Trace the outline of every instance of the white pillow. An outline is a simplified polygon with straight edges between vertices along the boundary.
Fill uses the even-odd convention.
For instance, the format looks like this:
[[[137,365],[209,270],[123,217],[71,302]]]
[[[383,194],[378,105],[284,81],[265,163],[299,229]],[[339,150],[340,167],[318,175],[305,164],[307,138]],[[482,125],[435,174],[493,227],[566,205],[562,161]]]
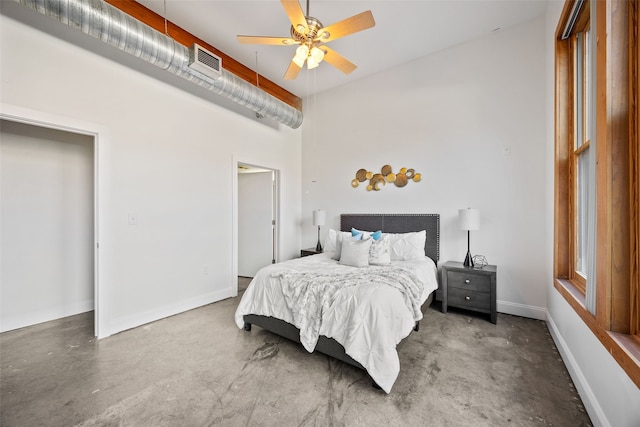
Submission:
[[[378,240],[374,240],[371,245],[369,253],[369,265],[387,265],[391,263],[390,250],[389,245],[389,241],[384,237],[382,237]]]
[[[326,235],[323,247],[323,251],[326,252],[335,252],[336,250],[336,243],[337,231],[333,229],[329,229]]]
[[[352,235],[351,232],[345,232],[337,231],[333,229],[329,229],[326,236],[323,248],[324,253],[330,252],[334,252],[333,253],[331,258],[339,261],[341,254],[342,239],[349,239],[350,241]]]
[[[334,229],[329,229],[327,233],[324,241],[323,250],[325,252],[333,252],[337,251],[339,254],[339,248],[337,248],[337,237],[340,235],[344,235],[351,236],[351,232],[344,232],[338,231]]]
[[[340,260],[339,259],[340,264],[357,267],[365,267],[369,265],[369,253],[372,242],[372,239],[359,240],[343,239]]]
[[[339,261],[341,256],[342,248],[342,242],[345,237],[344,238],[345,233],[341,232],[338,232],[336,236],[335,247],[335,249],[331,257],[333,259]],[[347,237],[348,240],[351,237]]]
[[[391,261],[401,261],[417,259],[425,256],[426,230],[423,230],[418,232],[400,233],[382,233],[389,241]]]

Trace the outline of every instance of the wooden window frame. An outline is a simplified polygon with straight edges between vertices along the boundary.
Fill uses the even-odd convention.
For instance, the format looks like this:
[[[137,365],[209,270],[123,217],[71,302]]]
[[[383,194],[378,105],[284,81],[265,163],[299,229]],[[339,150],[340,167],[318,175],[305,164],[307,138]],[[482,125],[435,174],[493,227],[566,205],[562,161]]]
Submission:
[[[640,387],[640,292],[639,288],[640,242],[640,189],[640,123],[638,78],[640,69],[639,40],[640,5],[634,0],[606,0],[594,2],[596,18],[595,38],[597,55],[595,82],[596,146],[597,217],[596,222],[596,316],[586,311],[584,295],[573,276],[573,258],[572,201],[573,111],[572,39],[562,40],[561,36],[576,0],[566,0],[556,33],[555,74],[555,149],[554,286],[573,308],[638,387]]]

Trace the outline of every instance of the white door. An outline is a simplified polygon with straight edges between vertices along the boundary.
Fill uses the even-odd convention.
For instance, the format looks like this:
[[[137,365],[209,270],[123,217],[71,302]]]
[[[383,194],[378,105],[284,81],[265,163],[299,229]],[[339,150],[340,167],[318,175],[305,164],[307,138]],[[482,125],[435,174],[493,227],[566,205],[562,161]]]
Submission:
[[[275,236],[274,229],[275,213],[274,202],[275,172],[271,170],[265,170],[260,168],[244,166],[239,167],[238,180],[238,276],[254,277],[258,270],[274,261]]]

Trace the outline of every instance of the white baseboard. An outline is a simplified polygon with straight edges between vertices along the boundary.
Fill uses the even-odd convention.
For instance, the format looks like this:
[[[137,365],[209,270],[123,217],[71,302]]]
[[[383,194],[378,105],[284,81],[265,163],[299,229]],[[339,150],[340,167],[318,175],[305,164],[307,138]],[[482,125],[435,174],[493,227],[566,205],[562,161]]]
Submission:
[[[589,385],[584,375],[578,365],[569,348],[560,333],[555,323],[547,311],[546,321],[552,337],[560,353],[563,360],[580,396],[594,426],[599,427],[611,427],[611,426]]]
[[[234,291],[231,287],[221,290],[160,307],[145,312],[141,312],[110,321],[106,331],[100,333],[99,339],[105,338],[111,335],[149,323],[215,302],[234,296]]]
[[[532,306],[497,300],[497,310],[498,312],[529,318],[540,320],[546,320],[547,310],[543,307]]]
[[[5,332],[54,320],[94,310],[94,299],[82,301],[70,304],[53,307],[49,307],[45,309],[15,315],[11,314],[7,316],[3,314],[0,318],[0,332]]]

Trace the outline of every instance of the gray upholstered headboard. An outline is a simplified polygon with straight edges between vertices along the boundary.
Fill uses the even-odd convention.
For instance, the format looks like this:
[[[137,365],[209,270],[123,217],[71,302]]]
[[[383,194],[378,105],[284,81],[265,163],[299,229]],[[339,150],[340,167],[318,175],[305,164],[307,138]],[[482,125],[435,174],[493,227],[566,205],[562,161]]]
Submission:
[[[437,264],[439,257],[440,219],[439,214],[342,214],[340,227],[342,231],[349,231],[353,228],[369,231],[375,231],[379,230],[389,233],[397,233],[412,232],[426,230],[425,254],[428,256]]]

